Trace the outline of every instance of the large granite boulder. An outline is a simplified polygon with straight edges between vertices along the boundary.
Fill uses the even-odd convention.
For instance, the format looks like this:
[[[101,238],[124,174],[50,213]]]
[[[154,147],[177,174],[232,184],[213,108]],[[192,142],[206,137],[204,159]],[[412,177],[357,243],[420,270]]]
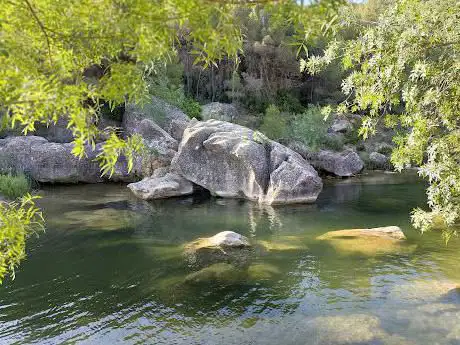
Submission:
[[[205,120],[214,119],[223,121],[232,122],[238,117],[238,111],[236,107],[232,104],[223,103],[217,102],[213,102],[202,106],[202,110],[201,115],[202,119]]]
[[[214,195],[223,197],[244,198],[262,203],[277,204],[299,202],[311,202],[315,201],[322,188],[321,179],[308,162],[295,152],[245,127],[217,120],[209,120],[205,122],[194,121],[186,129],[178,151],[171,164],[172,169],[190,181],[208,190]]]
[[[176,140],[180,142],[184,130],[187,126],[190,120],[186,114],[176,107],[156,97],[152,97],[149,102],[143,105],[130,104],[126,104],[125,108],[125,112],[123,116],[123,128],[129,133],[138,126],[138,123],[145,119],[148,119],[154,122]]]
[[[138,197],[145,200],[149,200],[166,198],[178,196],[189,195],[193,193],[193,184],[179,175],[172,173],[168,173],[163,176],[155,177],[148,177],[138,182],[129,184],[128,188]]]
[[[22,172],[29,176],[35,181],[47,183],[75,183],[79,182],[92,183],[102,182],[108,179],[101,177],[100,168],[96,158],[100,152],[102,144],[98,144],[94,151],[88,146],[85,157],[80,159],[72,154],[73,143],[53,143],[42,137],[32,136],[20,136],[18,137],[8,137],[4,139],[0,139],[0,172],[6,173],[13,172]],[[133,181],[133,175],[127,173],[126,164],[119,163],[115,172],[110,179],[116,181]]]
[[[312,152],[308,154],[308,160],[315,169],[338,176],[347,177],[357,174],[362,171],[364,167],[364,163],[357,153],[352,150],[346,150],[342,152],[337,152],[326,150],[321,150],[318,152]]]

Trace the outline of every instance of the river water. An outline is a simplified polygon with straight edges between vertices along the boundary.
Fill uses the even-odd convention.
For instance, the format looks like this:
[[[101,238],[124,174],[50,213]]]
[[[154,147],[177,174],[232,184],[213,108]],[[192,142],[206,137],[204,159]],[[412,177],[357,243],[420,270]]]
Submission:
[[[275,207],[260,206],[246,201],[210,198],[206,195],[152,202],[137,201],[122,185],[89,185],[47,187],[39,193],[47,221],[47,232],[28,241],[27,258],[22,264],[14,281],[8,280],[0,289],[0,344],[274,344],[278,345],[391,344],[460,344],[460,280],[460,239],[454,238],[446,246],[437,232],[421,235],[411,228],[409,220],[410,209],[425,204],[424,185],[413,175],[381,174],[336,181],[328,181],[316,204]],[[197,270],[184,260],[182,245],[197,238],[209,236],[224,230],[232,230],[245,235],[266,249],[256,253],[244,278],[206,279],[191,283],[186,277]],[[408,238],[403,246],[383,246],[377,243],[354,243],[335,246],[315,238],[330,230],[400,225]]]

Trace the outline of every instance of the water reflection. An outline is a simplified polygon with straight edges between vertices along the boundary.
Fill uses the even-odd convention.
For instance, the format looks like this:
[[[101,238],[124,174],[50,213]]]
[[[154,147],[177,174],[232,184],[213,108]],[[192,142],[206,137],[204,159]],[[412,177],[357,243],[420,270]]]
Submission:
[[[437,234],[418,235],[408,224],[408,210],[424,202],[423,186],[409,183],[407,179],[390,175],[370,179],[344,180],[334,184],[328,183],[316,204],[270,207],[237,200],[214,199],[204,195],[181,199],[151,202],[140,201],[118,186],[53,187],[44,191],[41,206],[45,209],[49,228],[44,236],[30,243],[27,261],[22,265],[14,282],[7,282],[0,292],[0,342],[10,344],[38,343],[43,344],[77,343],[82,344],[145,344],[382,344],[460,344],[460,308],[457,285],[460,281],[458,266],[460,241],[454,238],[447,248]],[[206,237],[223,230],[233,230],[249,236],[260,248],[239,279],[213,279],[190,283],[190,275],[195,272],[183,259],[183,245],[199,237]],[[357,253],[347,254],[315,238],[328,231],[346,228],[379,226],[399,225],[406,233],[411,251],[397,251],[374,256]]]

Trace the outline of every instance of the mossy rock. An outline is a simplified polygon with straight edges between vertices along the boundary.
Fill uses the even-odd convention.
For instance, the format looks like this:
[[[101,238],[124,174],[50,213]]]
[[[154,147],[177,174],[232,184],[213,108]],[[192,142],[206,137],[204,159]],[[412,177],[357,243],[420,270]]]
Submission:
[[[213,283],[221,284],[226,285],[238,284],[246,279],[246,272],[239,268],[227,263],[217,263],[207,267],[206,267],[196,272],[191,273],[185,277],[185,282],[190,284]]]
[[[201,238],[189,243],[184,246],[184,255],[187,262],[192,266],[205,267],[217,263],[225,263],[232,264],[239,267],[247,267],[254,255],[254,250],[246,237],[231,231],[225,231],[208,238]]]
[[[269,280],[273,279],[280,275],[281,271],[275,266],[270,264],[264,263],[257,263],[259,264],[254,264],[248,267],[247,274],[248,272],[248,279],[252,281]]]
[[[366,229],[351,229],[334,231],[328,232],[318,237],[317,240],[326,241],[338,252],[344,254],[355,254],[369,256],[392,253],[404,253],[414,251],[415,245],[407,245],[404,241],[406,237],[400,228],[395,226],[389,227],[385,227]]]

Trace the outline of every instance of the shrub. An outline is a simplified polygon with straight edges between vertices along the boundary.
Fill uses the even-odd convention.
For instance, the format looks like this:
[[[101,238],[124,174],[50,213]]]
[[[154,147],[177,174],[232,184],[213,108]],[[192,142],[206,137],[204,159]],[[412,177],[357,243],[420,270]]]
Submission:
[[[31,183],[29,179],[25,175],[21,174],[15,175],[9,174],[7,175],[0,175],[0,194],[8,198],[9,199],[13,199],[21,197],[25,195],[30,191],[31,187]]]
[[[336,151],[340,151],[343,149],[344,143],[342,136],[338,135],[326,135],[324,143],[324,146],[332,150]]]
[[[283,115],[275,105],[271,105],[267,107],[260,130],[263,133],[271,139],[278,140],[286,136],[287,132],[287,123],[285,113],[283,117]]]
[[[301,141],[313,150],[317,150],[321,147],[326,145],[328,141],[328,129],[330,126],[330,121],[325,119],[325,110],[318,106],[309,105],[305,112],[296,115],[290,125],[290,138],[296,140]]]
[[[156,68],[149,77],[149,83],[150,87],[149,90],[151,94],[179,108],[187,114],[191,118],[201,118],[201,105],[192,98],[185,95],[182,81],[183,65],[179,63],[171,63],[169,64],[160,66],[156,66]]]

